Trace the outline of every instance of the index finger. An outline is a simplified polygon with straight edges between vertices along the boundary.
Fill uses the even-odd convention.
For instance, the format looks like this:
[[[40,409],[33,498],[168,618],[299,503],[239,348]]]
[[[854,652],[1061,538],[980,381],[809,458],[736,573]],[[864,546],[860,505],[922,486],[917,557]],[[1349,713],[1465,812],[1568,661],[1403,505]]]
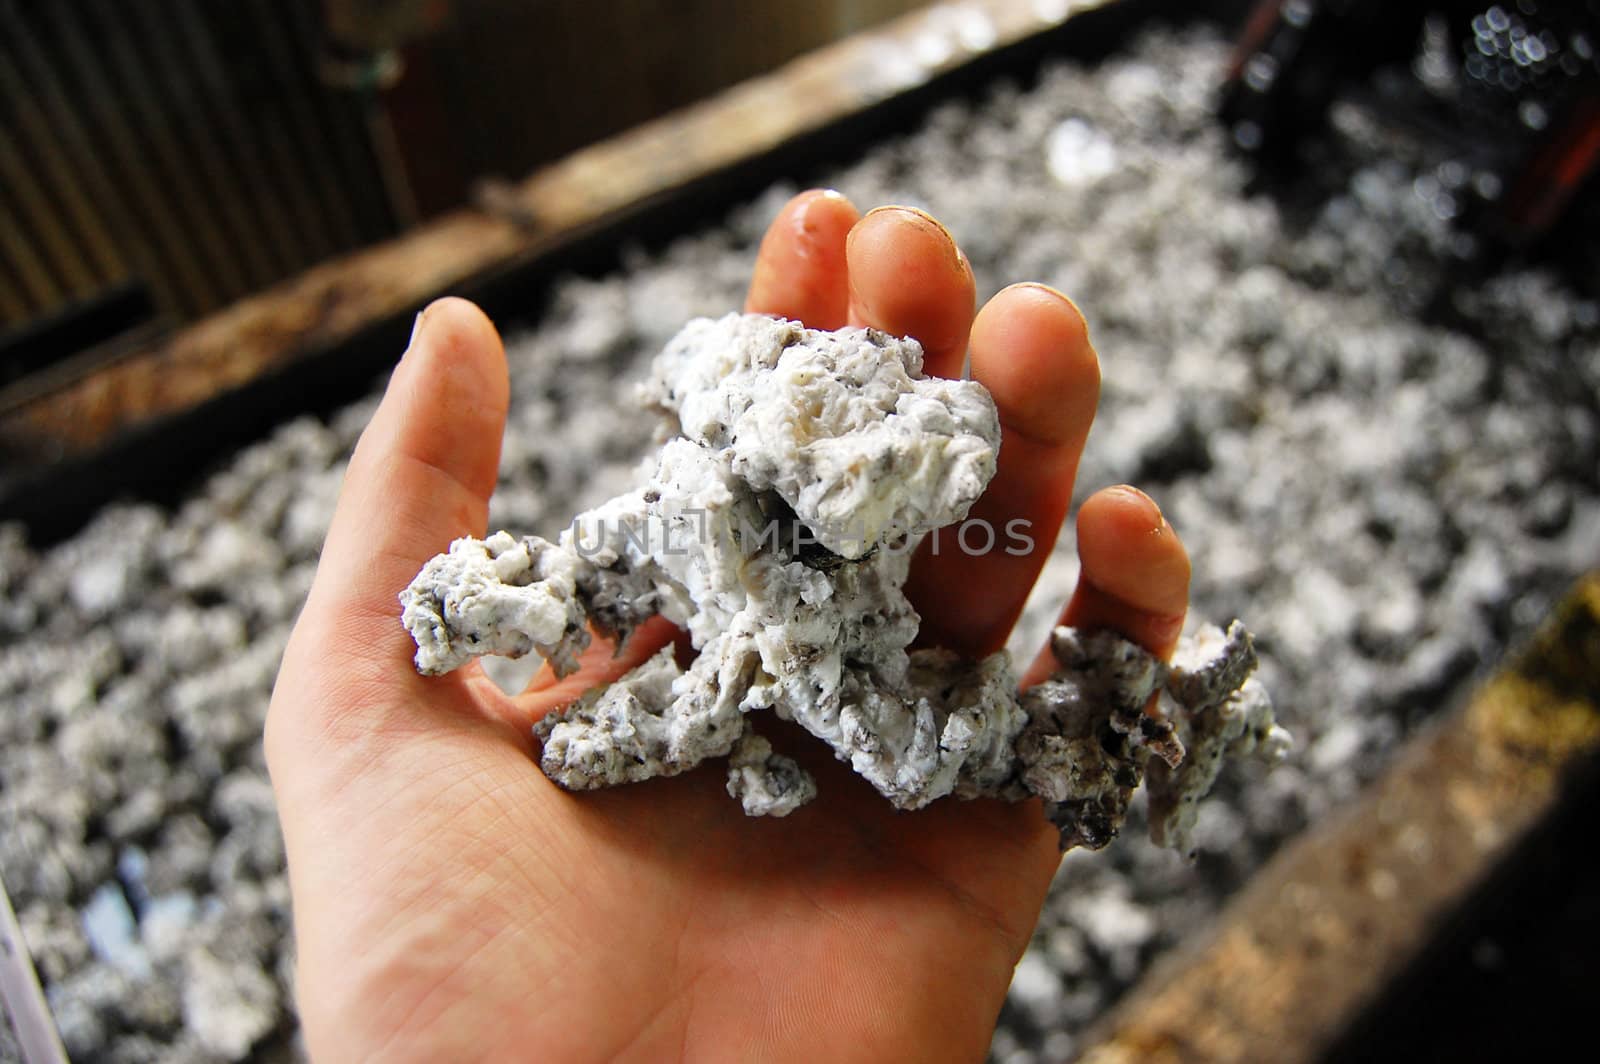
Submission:
[[[847,235],[859,219],[859,213],[844,195],[831,190],[813,189],[793,197],[769,226],[759,250],[746,303],[746,311],[797,320],[812,328],[832,330],[845,325],[849,303],[845,251]]]
[[[398,620],[397,596],[427,559],[446,548],[456,537],[484,534],[490,495],[495,486],[509,395],[507,367],[498,332],[479,308],[463,299],[440,299],[418,316],[411,344],[392,377],[381,405],[355,448],[301,624],[326,623],[337,636],[337,645],[355,657],[406,661],[414,647]]]

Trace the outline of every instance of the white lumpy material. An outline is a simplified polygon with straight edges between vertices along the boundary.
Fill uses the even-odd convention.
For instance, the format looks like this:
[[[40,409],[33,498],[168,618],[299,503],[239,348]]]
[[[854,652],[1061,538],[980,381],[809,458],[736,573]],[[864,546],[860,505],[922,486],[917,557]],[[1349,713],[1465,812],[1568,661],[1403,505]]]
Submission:
[[[938,528],[962,518],[993,475],[1000,432],[995,408],[985,389],[972,382],[923,377],[921,345],[866,329],[809,331],[796,323],[755,315],[730,315],[719,320],[699,319],[685,327],[656,360],[645,396],[677,419],[683,437],[727,454],[732,472],[754,491],[776,490],[825,548],[846,558],[857,559],[889,533]]]
[[[727,789],[730,796],[739,798],[746,815],[783,817],[816,796],[816,781],[792,759],[774,752],[768,740],[748,728],[730,756]]]
[[[568,555],[536,541],[516,539],[503,531],[483,541],[464,539],[454,542],[449,552],[429,562],[429,593],[418,587],[404,601],[403,622],[418,640],[417,669],[427,675],[443,674],[487,653],[518,658],[535,649],[564,672],[576,668],[576,655],[589,640],[574,598],[575,561]]]
[[[417,642],[418,671],[438,675],[482,654],[541,654],[562,676],[574,670],[590,628],[619,641],[654,614],[685,628],[698,654],[684,669],[670,645],[620,678],[539,721],[543,770],[564,788],[584,790],[679,774],[711,758],[730,756],[727,789],[750,815],[785,816],[816,795],[816,781],[754,730],[753,714],[766,709],[817,737],[897,808],[916,809],[942,797],[1041,797],[1066,846],[1102,846],[1114,836],[1147,764],[1155,766],[1175,811],[1156,823],[1157,839],[1186,842],[1193,798],[1213,782],[1222,753],[1273,744],[1270,702],[1240,691],[1256,664],[1248,635],[1236,623],[1227,638],[1206,636],[1174,671],[1117,635],[1058,629],[1053,644],[1061,670],[1023,695],[1006,651],[972,662],[940,649],[909,650],[920,620],[901,589],[922,533],[962,520],[994,474],[999,440],[998,412],[986,390],[976,382],[926,378],[919,344],[861,328],[824,332],[760,315],[692,321],[657,357],[642,398],[668,418],[666,437],[645,484],[577,517],[556,543],[499,532],[485,540],[462,539],[428,563],[401,596],[403,622]],[[1205,760],[1196,768],[1183,757],[1185,741],[1195,741]],[[1151,699],[1165,685],[1166,711]]]

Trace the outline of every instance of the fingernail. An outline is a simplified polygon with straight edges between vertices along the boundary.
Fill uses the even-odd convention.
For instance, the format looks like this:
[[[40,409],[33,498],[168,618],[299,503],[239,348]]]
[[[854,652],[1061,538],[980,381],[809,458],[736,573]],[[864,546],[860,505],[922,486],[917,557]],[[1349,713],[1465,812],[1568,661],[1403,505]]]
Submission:
[[[892,213],[899,224],[936,232],[950,250],[957,266],[969,279],[974,274],[964,254],[948,229],[932,215],[919,208],[906,205],[887,205],[875,208],[863,217],[863,221],[879,214]],[[851,238],[855,236],[856,229],[852,229]]]
[[[1080,307],[1069,297],[1058,289],[1042,282],[1032,281],[1014,283],[1009,288],[1024,288],[1033,289],[1045,293],[1066,305],[1077,317],[1083,324],[1084,336],[1092,342],[1088,322]]]
[[[961,268],[969,279],[973,278],[974,276],[970,261],[963,250],[952,241],[952,245],[955,249],[958,263]]]
[[[427,312],[427,308],[418,312],[414,320],[413,327],[409,336],[407,346],[408,351],[414,345],[420,333],[424,318]]]
[[[1007,287],[1017,289],[1033,289],[1047,294],[1063,302],[1077,310],[1077,306],[1072,300],[1059,290],[1043,282],[1031,281],[1023,281]]]
[[[1111,493],[1119,495],[1147,510],[1154,519],[1154,526],[1153,531],[1159,532],[1166,527],[1166,520],[1159,506],[1152,497],[1136,487],[1128,484],[1123,484],[1106,489]]]
[[[947,228],[929,213],[919,208],[906,205],[886,205],[875,208],[867,213],[866,218],[887,213],[894,213],[905,223],[911,224],[924,223],[933,227],[955,248],[955,241]]]

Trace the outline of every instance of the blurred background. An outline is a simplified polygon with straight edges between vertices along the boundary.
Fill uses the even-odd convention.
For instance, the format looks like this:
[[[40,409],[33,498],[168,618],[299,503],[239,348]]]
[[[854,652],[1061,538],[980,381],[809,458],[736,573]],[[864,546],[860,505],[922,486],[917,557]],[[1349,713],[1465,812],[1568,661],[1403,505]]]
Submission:
[[[481,300],[506,334],[513,398],[492,524],[545,535],[627,484],[653,429],[622,397],[685,320],[738,307],[764,226],[799,187],[828,183],[865,205],[905,201],[934,211],[964,245],[983,296],[1024,276],[1058,286],[1086,308],[1104,364],[1102,403],[1078,492],[1121,481],[1152,488],[1195,559],[1194,616],[1250,622],[1295,752],[1273,769],[1230,767],[1205,808],[1192,862],[1126,837],[1106,852],[1069,855],[999,1018],[991,1058],[1011,1064],[1088,1059],[1361,1061],[1559,1056],[1587,1023],[1600,925],[1591,831],[1600,789],[1600,583],[1582,578],[1600,562],[1600,196],[1600,0],[617,0],[0,0],[0,872],[18,917],[0,964],[11,1019],[26,1025],[11,975],[37,968],[33,1018],[84,1061],[297,1061],[291,911],[260,730],[284,642],[308,588],[349,455],[422,302],[449,291]],[[1057,547],[1013,646],[1037,646],[1078,576],[1070,534]],[[0,1061],[22,1051],[0,1023]]]
[[[468,200],[483,180],[520,178],[544,163],[784,62],[815,47],[919,6],[918,0],[637,0],[598,4],[580,0],[54,0],[46,4],[9,0],[0,4],[0,384],[49,361],[135,331],[184,323],[332,256],[395,234]]]

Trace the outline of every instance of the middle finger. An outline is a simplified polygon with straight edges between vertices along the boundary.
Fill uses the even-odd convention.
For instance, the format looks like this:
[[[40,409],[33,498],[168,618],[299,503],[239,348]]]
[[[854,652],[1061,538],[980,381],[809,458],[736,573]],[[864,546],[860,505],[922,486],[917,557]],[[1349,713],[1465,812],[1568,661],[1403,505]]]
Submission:
[[[1077,468],[1099,398],[1099,366],[1081,313],[1064,295],[1042,285],[1020,283],[1003,290],[986,304],[972,327],[972,375],[990,390],[999,411],[1002,435],[996,475],[962,524],[925,538],[914,559],[906,592],[923,619],[918,642],[975,657],[986,655],[1004,645],[1055,542],[1071,498]]]
[[[931,376],[957,377],[961,374],[975,307],[975,285],[971,268],[946,229],[926,213],[908,207],[892,206],[872,210],[851,229],[845,246],[850,299],[849,324],[869,326],[894,335],[917,338],[924,350],[924,372]]]

